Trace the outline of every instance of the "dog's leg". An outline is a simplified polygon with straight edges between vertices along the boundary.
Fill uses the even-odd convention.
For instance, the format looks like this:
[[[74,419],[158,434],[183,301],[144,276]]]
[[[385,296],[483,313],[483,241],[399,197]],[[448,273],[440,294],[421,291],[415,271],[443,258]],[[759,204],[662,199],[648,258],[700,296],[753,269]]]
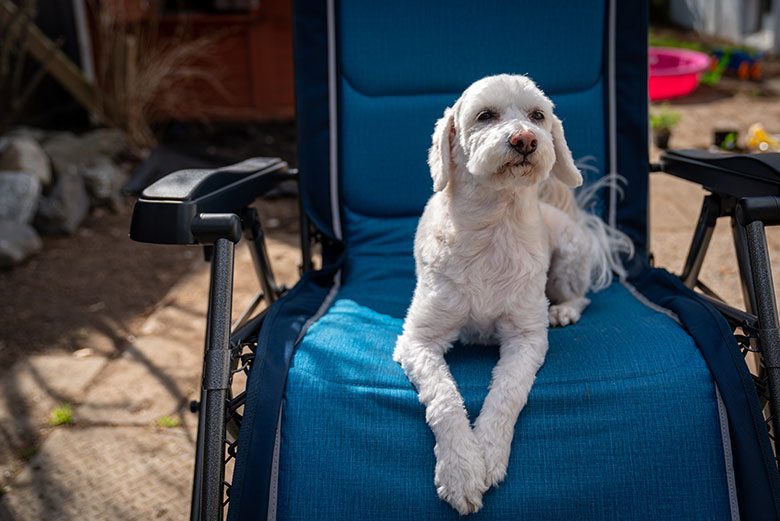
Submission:
[[[548,346],[546,324],[546,309],[541,307],[537,310],[528,310],[524,313],[502,319],[499,323],[498,331],[501,342],[500,358],[494,369],[490,389],[474,428],[478,440],[485,456],[488,480],[491,486],[500,483],[505,478],[508,464],[515,425],[520,412],[525,405],[537,372],[544,361]]]
[[[555,251],[551,260],[551,266],[549,270],[546,288],[546,293],[551,302],[548,312],[549,326],[554,327],[564,326],[576,323],[580,318],[583,311],[591,301],[585,297],[589,281],[589,268],[570,248],[566,247]]]
[[[553,236],[553,249],[546,287],[546,293],[551,303],[548,313],[549,324],[553,327],[564,326],[576,323],[580,318],[582,313],[590,302],[585,296],[590,284],[590,262],[583,262],[583,252],[590,251],[590,246],[587,241],[587,237],[578,225],[562,214],[554,214],[548,210],[547,214],[547,221]]]
[[[439,497],[449,503],[462,515],[476,512],[482,507],[482,495],[487,488],[485,464],[483,456],[469,422],[462,397],[444,359],[444,355],[458,335],[460,324],[452,318],[457,315],[448,312],[441,304],[429,302],[423,304],[415,297],[404,325],[404,332],[398,339],[393,357],[401,365],[407,376],[417,389],[420,402],[426,407],[426,419],[433,432],[436,442],[434,449],[436,458],[435,483]]]

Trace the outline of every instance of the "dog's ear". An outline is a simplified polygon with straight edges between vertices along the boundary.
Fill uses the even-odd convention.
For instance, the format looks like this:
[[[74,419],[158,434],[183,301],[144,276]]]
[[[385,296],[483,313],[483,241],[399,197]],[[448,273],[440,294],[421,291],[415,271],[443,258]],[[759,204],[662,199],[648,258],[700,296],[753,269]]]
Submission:
[[[442,117],[436,122],[432,138],[432,144],[429,150],[428,159],[428,163],[433,181],[433,188],[435,192],[442,191],[448,183],[450,178],[452,167],[452,140],[455,136],[454,117],[454,111],[450,107],[446,108]]]
[[[575,164],[572,155],[565,138],[561,121],[557,116],[553,115],[552,122],[552,135],[556,160],[552,168],[552,174],[566,185],[573,188],[581,185],[583,181],[581,173]]]

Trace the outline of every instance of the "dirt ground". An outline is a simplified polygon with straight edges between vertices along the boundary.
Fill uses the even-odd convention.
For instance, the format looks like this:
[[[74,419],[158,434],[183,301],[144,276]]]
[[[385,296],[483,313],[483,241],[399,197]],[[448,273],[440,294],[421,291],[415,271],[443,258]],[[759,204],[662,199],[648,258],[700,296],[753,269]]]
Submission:
[[[0,368],[10,367],[16,360],[35,354],[58,350],[69,352],[87,348],[109,356],[119,354],[149,314],[164,303],[163,299],[177,281],[204,263],[201,248],[143,244],[129,240],[128,233],[133,201],[127,200],[117,213],[102,211],[92,215],[73,237],[44,238],[44,252],[11,271],[0,271],[0,293],[7,301],[0,308]],[[296,203],[291,200],[280,200],[265,203],[261,206],[269,236],[290,242],[297,232],[298,219]]]
[[[74,236],[45,238],[43,252],[26,263],[10,271],[0,272],[0,292],[8,302],[0,308],[0,367],[8,367],[20,357],[50,350],[74,351],[83,348],[113,351],[123,348],[126,340],[181,276],[191,270],[199,254],[198,249],[153,246],[131,242],[128,237],[131,208],[129,200],[116,213],[102,212],[91,215]],[[95,337],[105,340],[96,346]]]

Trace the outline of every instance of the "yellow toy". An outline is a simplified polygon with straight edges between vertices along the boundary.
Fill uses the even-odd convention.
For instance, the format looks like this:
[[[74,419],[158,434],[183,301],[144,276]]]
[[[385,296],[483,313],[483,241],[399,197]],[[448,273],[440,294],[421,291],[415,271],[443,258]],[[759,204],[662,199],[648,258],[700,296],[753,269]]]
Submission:
[[[771,151],[780,151],[780,140],[776,137],[768,133],[760,123],[755,123],[749,127],[745,143],[747,148],[754,151],[766,152]]]

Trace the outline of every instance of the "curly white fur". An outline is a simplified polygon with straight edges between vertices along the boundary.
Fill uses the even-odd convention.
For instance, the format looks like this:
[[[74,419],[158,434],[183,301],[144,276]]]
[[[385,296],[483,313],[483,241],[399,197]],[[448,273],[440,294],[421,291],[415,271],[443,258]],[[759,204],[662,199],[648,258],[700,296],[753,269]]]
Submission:
[[[623,274],[619,253],[631,251],[629,238],[584,210],[595,192],[593,188],[577,201],[571,191],[583,181],[566,143],[561,122],[553,113],[553,104],[527,76],[501,75],[484,78],[472,84],[436,124],[428,159],[435,190],[419,222],[415,242],[417,286],[393,355],[417,389],[436,440],[435,483],[438,495],[463,515],[481,509],[483,492],[505,479],[516,419],[524,405],[547,350],[547,327],[575,323],[589,302],[585,295],[589,288],[598,289],[609,284],[613,271]],[[472,428],[460,394],[443,356],[458,337],[468,342],[500,341],[500,355],[484,405]],[[528,153],[510,145],[510,137],[520,132],[536,140],[535,150]]]

